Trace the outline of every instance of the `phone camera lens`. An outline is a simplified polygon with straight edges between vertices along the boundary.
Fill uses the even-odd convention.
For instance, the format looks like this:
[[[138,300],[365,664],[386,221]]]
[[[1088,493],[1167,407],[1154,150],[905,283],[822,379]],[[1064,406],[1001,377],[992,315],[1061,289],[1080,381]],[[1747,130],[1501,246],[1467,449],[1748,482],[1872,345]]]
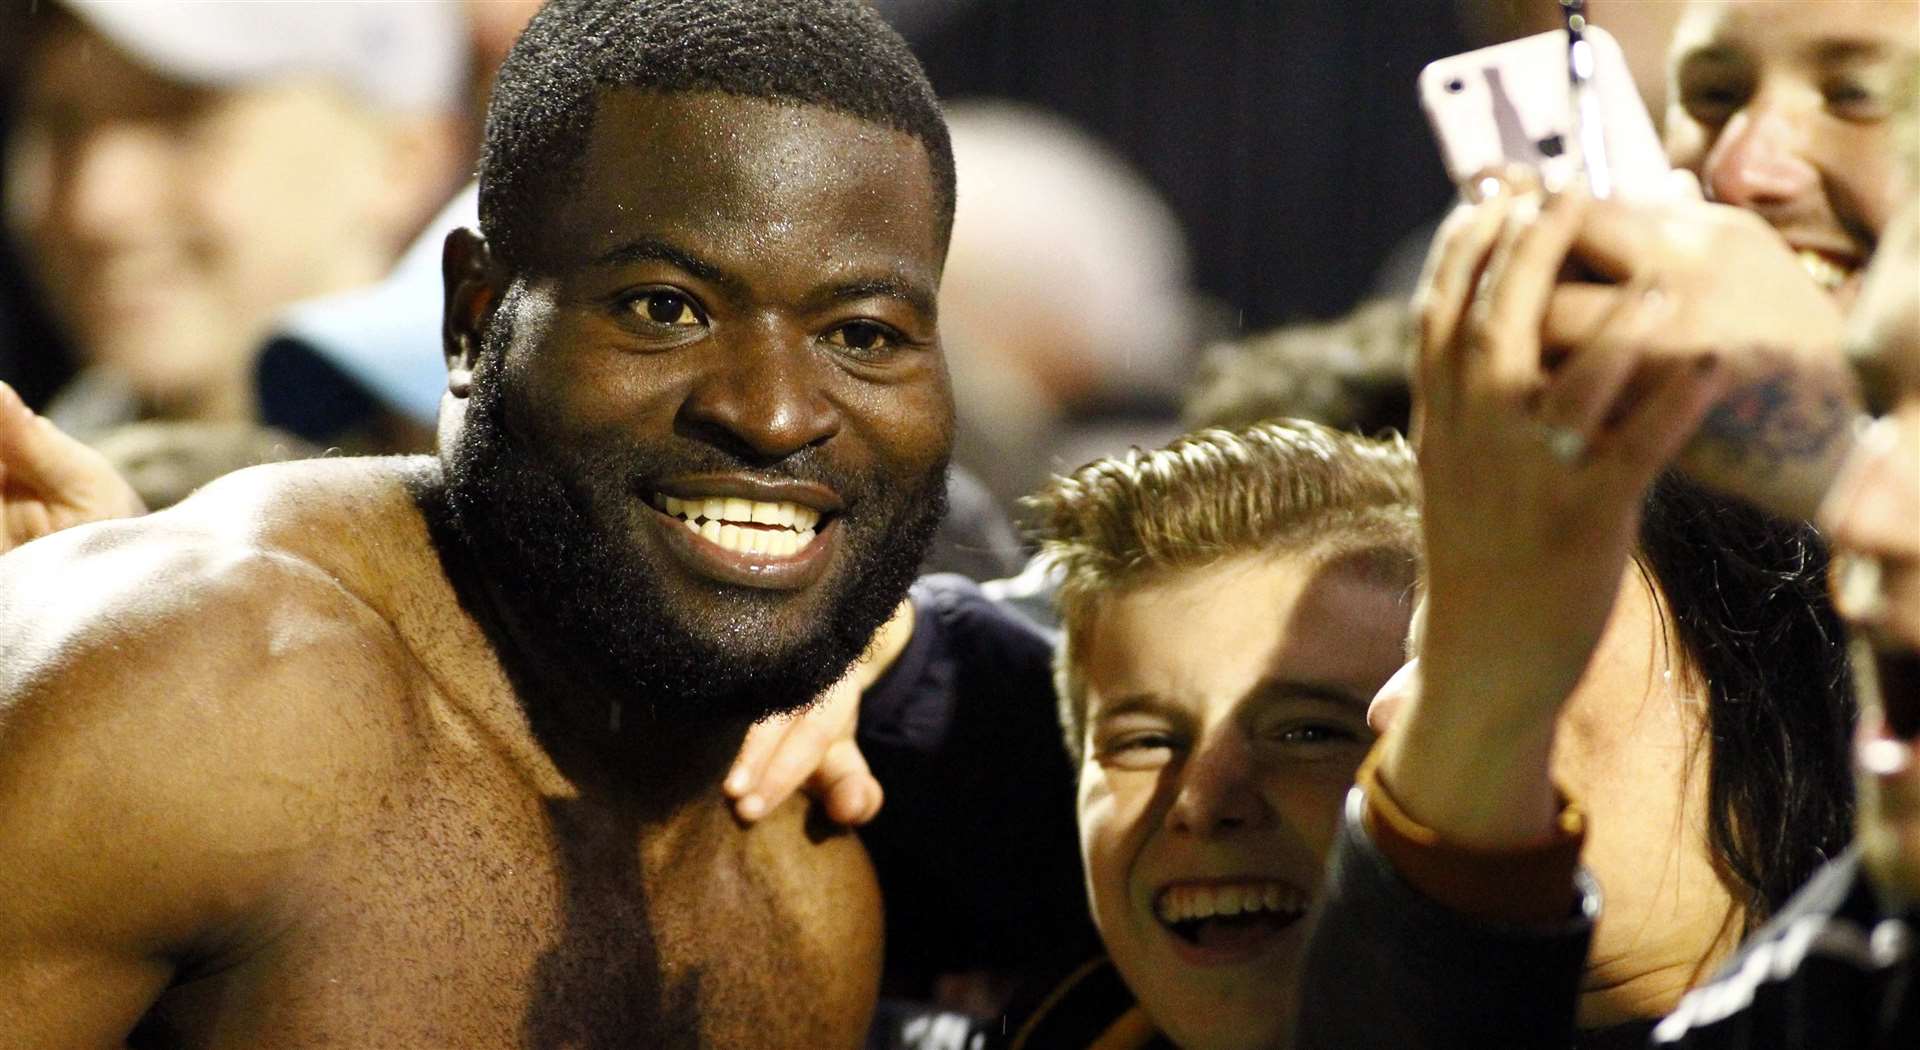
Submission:
[[[1445,89],[1448,93],[1457,94],[1464,90],[1464,81],[1459,78],[1454,78],[1447,81],[1445,85]]]

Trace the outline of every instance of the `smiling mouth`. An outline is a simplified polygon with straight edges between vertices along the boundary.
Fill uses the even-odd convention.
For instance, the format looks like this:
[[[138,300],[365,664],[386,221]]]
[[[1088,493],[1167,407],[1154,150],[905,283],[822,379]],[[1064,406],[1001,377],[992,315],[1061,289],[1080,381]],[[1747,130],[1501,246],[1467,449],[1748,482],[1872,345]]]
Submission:
[[[824,518],[819,510],[789,502],[765,502],[735,497],[681,498],[655,493],[651,500],[653,507],[681,521],[690,531],[718,547],[737,553],[777,558],[795,557],[807,551],[817,538]]]
[[[1249,951],[1294,924],[1306,913],[1307,897],[1289,884],[1270,880],[1225,883],[1185,883],[1168,886],[1155,897],[1154,914],[1171,933],[1195,948],[1231,952]]]

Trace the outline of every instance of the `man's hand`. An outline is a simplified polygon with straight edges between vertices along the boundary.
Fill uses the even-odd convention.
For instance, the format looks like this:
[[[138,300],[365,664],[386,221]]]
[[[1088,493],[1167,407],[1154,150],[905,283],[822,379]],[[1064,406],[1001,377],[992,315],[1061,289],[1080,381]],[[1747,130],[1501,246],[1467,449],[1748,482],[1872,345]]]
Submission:
[[[33,413],[10,386],[0,382],[0,553],[45,535],[88,522],[145,514],[146,509],[138,495],[99,453],[62,433],[49,421]]]
[[[1544,369],[1540,334],[1558,276],[1595,205],[1577,193],[1550,199],[1508,195],[1456,211],[1439,234],[1417,302],[1421,342],[1417,379],[1428,588],[1418,642],[1420,688],[1388,730],[1380,776],[1409,815],[1457,844],[1494,850],[1529,845],[1550,836],[1557,807],[1547,773],[1555,722],[1600,640],[1635,543],[1643,494],[1725,390],[1716,355],[1660,364],[1646,360],[1643,347],[1671,319],[1673,302],[1666,296],[1620,295],[1584,330],[1585,342],[1611,366],[1568,371],[1552,381]],[[1580,434],[1572,449],[1540,417],[1544,405]],[[1622,397],[1637,374],[1642,385],[1629,400]]]
[[[1629,390],[1645,386],[1654,371],[1717,355],[1730,377],[1727,392],[1683,451],[1677,465],[1706,484],[1795,520],[1810,519],[1850,448],[1860,400],[1843,351],[1844,320],[1835,299],[1813,282],[1779,233],[1749,210],[1691,200],[1654,204],[1609,200],[1590,203],[1571,252],[1586,274],[1616,283],[1563,282],[1554,290],[1542,335],[1550,362],[1560,361],[1556,386],[1565,397],[1550,398],[1542,407],[1543,423],[1576,431],[1590,430],[1597,422],[1577,407],[1600,408],[1584,391],[1590,385],[1613,383],[1623,367],[1640,371]],[[1670,308],[1664,321],[1645,330],[1628,358],[1597,351],[1595,342],[1608,317],[1619,316],[1634,299],[1661,298]]]
[[[884,795],[854,740],[862,695],[897,659],[911,637],[914,614],[911,602],[902,602],[891,619],[879,629],[865,654],[814,705],[796,714],[770,719],[752,727],[723,786],[741,820],[751,824],[782,804],[798,787],[821,803],[828,819],[853,827],[870,822],[880,811]]]

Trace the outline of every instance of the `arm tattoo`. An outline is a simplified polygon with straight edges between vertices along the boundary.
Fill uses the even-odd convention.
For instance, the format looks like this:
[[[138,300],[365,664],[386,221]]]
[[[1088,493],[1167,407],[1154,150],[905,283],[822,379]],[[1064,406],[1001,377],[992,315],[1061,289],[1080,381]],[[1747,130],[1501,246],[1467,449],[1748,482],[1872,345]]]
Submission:
[[[1730,463],[1769,474],[1793,467],[1817,466],[1833,459],[1848,437],[1856,410],[1851,390],[1830,377],[1799,372],[1784,366],[1778,366],[1736,387],[1713,408],[1702,425],[1695,441],[1709,443]]]

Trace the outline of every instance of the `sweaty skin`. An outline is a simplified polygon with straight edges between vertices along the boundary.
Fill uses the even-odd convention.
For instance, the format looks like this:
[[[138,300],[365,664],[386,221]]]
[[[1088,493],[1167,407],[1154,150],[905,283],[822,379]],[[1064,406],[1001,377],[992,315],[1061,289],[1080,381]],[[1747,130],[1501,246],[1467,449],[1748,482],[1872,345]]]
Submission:
[[[0,989],[0,1046],[858,1047],[877,994],[881,904],[866,853],[850,835],[824,832],[796,799],[749,827],[736,822],[719,787],[748,727],[742,718],[603,731],[606,708],[526,687],[523,658],[503,663],[484,599],[489,568],[440,543],[426,516],[443,477],[435,459],[344,460],[260,467],[227,478],[164,514],[72,529],[17,550],[0,565]],[[614,268],[557,261],[527,289],[503,365],[544,411],[533,448],[676,440],[749,448],[770,459],[798,440],[839,469],[897,479],[940,470],[952,411],[929,314],[891,294],[938,283],[941,238],[925,155],[917,141],[832,112],[718,96],[612,96],[603,102],[580,185],[553,209],[554,240],[595,260],[609,243],[667,244],[727,279],[718,285],[650,256]],[[504,302],[475,237],[451,249],[448,331],[453,383],[442,435],[454,435],[480,332]],[[622,320],[627,288],[683,291],[705,326],[662,341]],[[671,600],[702,615],[725,605],[708,563],[663,546]],[[753,598],[769,637],[796,629],[790,607],[816,609],[818,585]],[[907,348],[844,327],[879,321]],[[658,544],[645,525],[611,542]],[[822,576],[830,580],[849,554],[839,542]],[[880,298],[850,299],[848,281]]]

